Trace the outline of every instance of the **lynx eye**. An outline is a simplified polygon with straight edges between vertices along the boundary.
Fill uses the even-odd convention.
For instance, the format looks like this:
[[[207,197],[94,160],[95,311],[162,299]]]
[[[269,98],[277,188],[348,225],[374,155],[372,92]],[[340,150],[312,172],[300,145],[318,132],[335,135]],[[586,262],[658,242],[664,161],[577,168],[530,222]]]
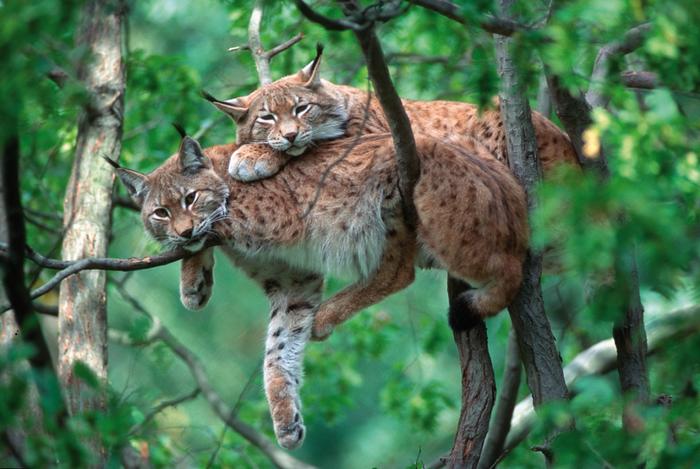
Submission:
[[[275,115],[270,113],[265,113],[267,114],[263,114],[259,115],[257,120],[264,123],[271,123],[275,121],[276,119]]]
[[[310,105],[308,104],[300,104],[295,107],[294,112],[295,116],[300,116],[310,109]]]
[[[190,206],[195,202],[198,197],[198,193],[196,191],[192,191],[186,195],[184,200],[186,207]]]
[[[169,218],[170,214],[168,210],[164,208],[158,208],[153,212],[153,216],[157,218],[164,219],[165,219]]]

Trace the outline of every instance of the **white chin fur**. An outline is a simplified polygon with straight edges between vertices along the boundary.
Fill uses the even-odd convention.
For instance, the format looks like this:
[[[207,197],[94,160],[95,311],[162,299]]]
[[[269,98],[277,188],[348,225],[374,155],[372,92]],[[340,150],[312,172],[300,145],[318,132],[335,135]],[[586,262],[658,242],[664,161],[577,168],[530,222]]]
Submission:
[[[298,156],[304,153],[306,149],[306,147],[295,147],[293,146],[286,150],[286,153],[292,156]]]
[[[190,252],[195,252],[199,251],[203,247],[205,243],[205,239],[199,239],[199,240],[191,242],[182,246],[184,249]]]

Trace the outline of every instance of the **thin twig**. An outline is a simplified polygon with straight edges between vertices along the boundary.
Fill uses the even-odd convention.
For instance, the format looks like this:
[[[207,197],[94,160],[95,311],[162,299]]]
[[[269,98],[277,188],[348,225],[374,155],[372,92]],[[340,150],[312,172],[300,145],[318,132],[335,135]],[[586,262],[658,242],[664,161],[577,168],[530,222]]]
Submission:
[[[141,423],[135,425],[129,430],[129,434],[132,435],[139,433],[144,427],[160,413],[166,409],[171,407],[175,407],[184,402],[195,399],[200,394],[201,390],[197,387],[189,393],[173,399],[163,401],[157,405],[146,415]]]

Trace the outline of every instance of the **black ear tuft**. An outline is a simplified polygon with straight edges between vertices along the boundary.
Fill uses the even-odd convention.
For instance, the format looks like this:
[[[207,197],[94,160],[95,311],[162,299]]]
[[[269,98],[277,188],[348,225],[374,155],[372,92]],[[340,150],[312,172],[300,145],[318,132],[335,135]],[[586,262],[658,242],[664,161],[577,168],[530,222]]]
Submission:
[[[320,42],[318,42],[316,46],[316,50],[317,58],[321,56],[324,50],[324,45]]]
[[[206,167],[210,167],[210,160],[205,156],[201,147],[197,141],[190,137],[186,136],[182,140],[178,154],[181,171],[189,173],[194,172]]]
[[[103,159],[108,163],[115,169],[121,169],[121,166],[115,161],[105,156],[102,156]]]
[[[174,122],[172,122],[172,126],[174,127],[181,137],[181,138],[185,138],[187,135],[187,133],[185,129],[178,123]]]
[[[205,99],[210,102],[214,103],[216,102],[220,102],[219,100],[205,90],[203,89],[201,90],[200,91],[200,95]]]

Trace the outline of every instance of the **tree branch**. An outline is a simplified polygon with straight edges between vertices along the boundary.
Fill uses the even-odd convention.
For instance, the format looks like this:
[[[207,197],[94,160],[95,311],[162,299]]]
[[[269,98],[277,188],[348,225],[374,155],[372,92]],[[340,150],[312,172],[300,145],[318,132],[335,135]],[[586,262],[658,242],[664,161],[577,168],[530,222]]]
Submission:
[[[35,299],[49,292],[66,278],[81,271],[86,270],[128,271],[142,270],[169,264],[194,254],[181,248],[155,255],[142,258],[86,258],[73,261],[60,260],[47,258],[29,249],[28,256],[34,262],[43,267],[56,270],[61,269],[50,280],[31,292],[30,298]],[[7,254],[7,246],[0,242],[0,254]],[[219,245],[217,241],[210,241],[206,243],[205,248]],[[0,314],[10,309],[10,305],[1,305]]]
[[[545,314],[540,283],[541,269],[541,255],[530,250],[525,263],[523,285],[509,309],[525,367],[528,384],[534,395],[536,405],[552,400],[566,399],[567,393],[561,366],[561,361],[549,323]],[[537,144],[529,104],[523,90],[523,86],[514,62],[512,52],[512,39],[496,36],[496,53],[501,84],[499,95],[501,111],[506,129],[506,137],[509,161],[512,170],[526,190],[528,197],[528,207],[530,212],[535,209],[537,203],[534,191],[535,184],[540,180],[541,171],[537,155]],[[513,0],[499,0],[503,14],[509,14]]]
[[[585,99],[589,106],[593,108],[606,106],[608,99],[603,93],[603,86],[608,79],[609,71],[609,64],[612,58],[628,54],[640,47],[651,29],[651,23],[644,23],[633,28],[626,32],[622,40],[613,42],[602,47],[598,53],[596,58],[591,76],[589,88],[585,95]]]
[[[504,375],[501,383],[499,396],[478,466],[479,469],[488,469],[492,467],[502,452],[510,427],[521,379],[522,371],[520,356],[515,332],[511,329],[508,338],[507,349],[504,370]]]
[[[322,26],[328,30],[335,31],[352,30],[359,31],[363,29],[363,26],[348,20],[340,19],[332,19],[318,13],[302,0],[295,0],[295,4],[304,17],[305,17],[309,20]]]
[[[654,320],[650,321],[646,326],[648,330],[648,354],[652,354],[661,349],[669,342],[679,340],[690,335],[700,333],[700,305],[695,305],[665,313],[659,313]],[[572,386],[580,377],[598,374],[602,375],[615,369],[617,360],[616,346],[613,338],[598,343],[578,354],[564,370],[567,385],[575,391]],[[517,404],[511,422],[511,429],[508,435],[505,446],[505,453],[507,453],[524,440],[534,425],[536,416],[532,403],[532,395]]]
[[[276,467],[294,469],[311,469],[315,466],[309,465],[291,456],[285,452],[251,426],[240,420],[236,415],[236,408],[230,408],[212,386],[204,368],[199,359],[166,328],[161,322],[152,331],[152,339],[161,341],[165,345],[186,364],[196,383],[198,389],[213,411],[222,421],[265,454]],[[153,316],[134,298],[122,286],[118,286],[119,292],[130,305],[137,311],[153,321]]]
[[[353,31],[361,47],[367,66],[370,78],[374,86],[377,98],[382,108],[390,128],[395,150],[399,176],[399,189],[402,196],[402,205],[406,223],[410,229],[415,229],[417,225],[417,214],[413,200],[414,188],[420,174],[420,163],[416,149],[411,125],[400,98],[394,86],[378,39],[373,26],[369,26],[365,31]],[[356,0],[348,0],[342,3],[346,15],[351,15],[360,10]]]
[[[160,413],[166,409],[171,407],[175,407],[184,402],[195,399],[202,392],[198,386],[194,390],[187,394],[168,400],[163,401],[157,405],[146,415],[141,423],[135,425],[129,430],[129,434],[133,435],[138,433],[152,420]]]
[[[458,349],[462,373],[462,407],[452,450],[447,458],[440,460],[451,467],[475,467],[479,460],[483,443],[486,436],[495,395],[495,382],[491,359],[489,354],[486,327],[485,323],[480,320],[472,327],[467,330],[453,333],[454,339]],[[449,276],[448,281],[448,294],[452,309],[456,306],[453,300],[470,287],[465,283]],[[468,311],[462,311],[455,314],[468,315]]]
[[[531,30],[533,27],[506,18],[487,15],[476,22],[480,27],[487,32],[504,36],[510,36],[517,31],[524,31]],[[446,0],[409,0],[409,2],[433,11],[453,20],[465,25],[469,24],[469,20],[462,10],[461,6]]]
[[[267,51],[264,50],[260,37],[260,32],[263,13],[263,0],[256,0],[253,6],[248,27],[248,42],[247,46],[242,46],[232,47],[227,50],[232,51],[236,51],[246,49],[250,50],[254,60],[261,86],[272,82],[270,71],[270,60],[280,53],[290,48],[303,39],[303,34],[301,33]]]
[[[2,280],[9,303],[3,311],[13,309],[16,317],[21,337],[35,348],[36,353],[29,358],[30,363],[36,370],[53,371],[49,350],[39,327],[38,318],[33,309],[29,292],[24,283],[25,279],[24,271],[26,234],[20,193],[19,176],[19,140],[17,135],[10,135],[3,145],[0,166],[2,185],[2,199],[4,219],[0,220],[7,228],[7,234],[9,243],[6,248],[5,255],[1,258],[3,267]]]

